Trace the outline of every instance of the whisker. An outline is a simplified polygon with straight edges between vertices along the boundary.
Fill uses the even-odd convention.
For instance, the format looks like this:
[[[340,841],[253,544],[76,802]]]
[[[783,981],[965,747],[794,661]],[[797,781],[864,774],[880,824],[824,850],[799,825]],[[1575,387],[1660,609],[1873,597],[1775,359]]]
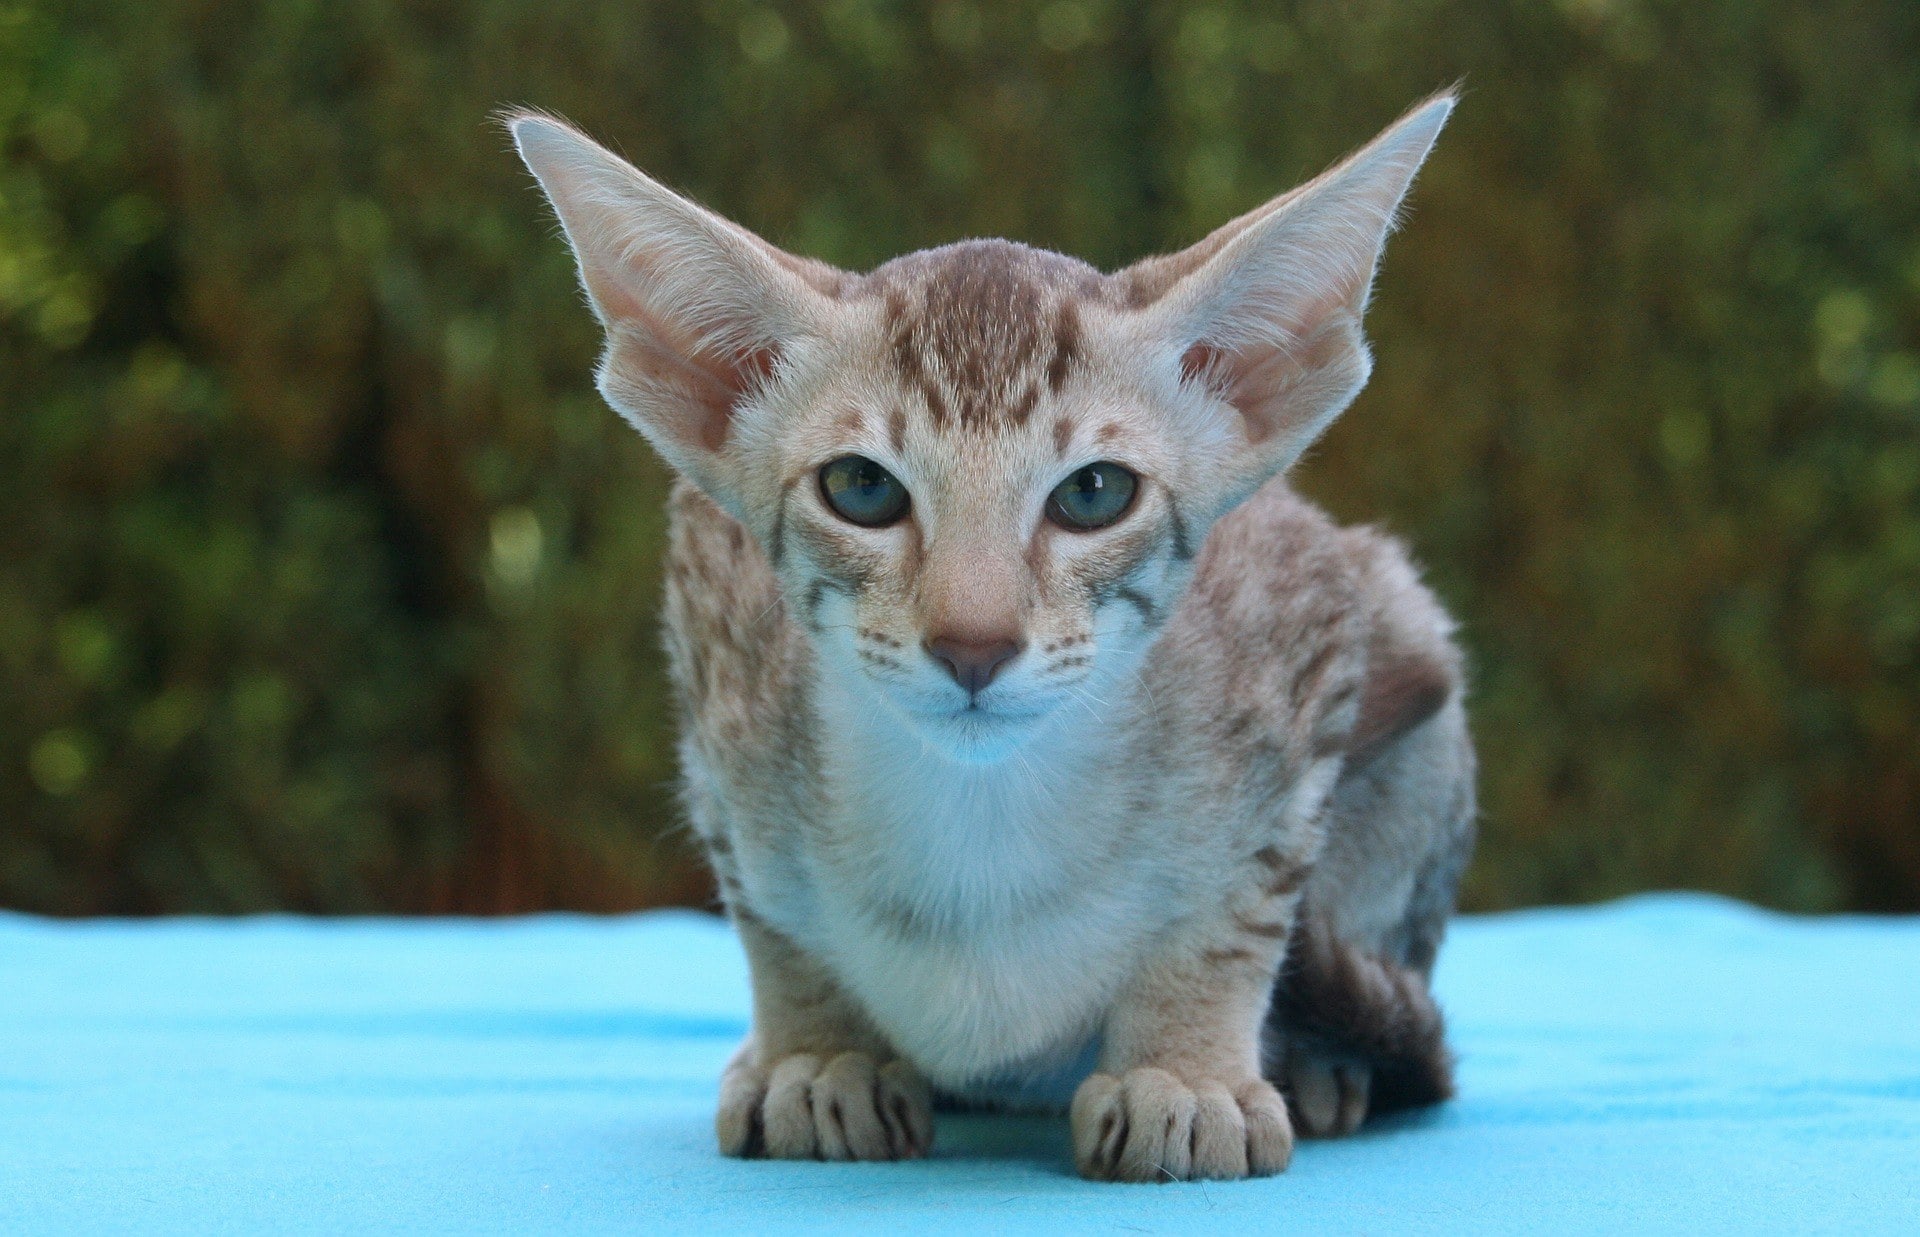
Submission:
[[[1139,668],[1135,666],[1129,668],[1129,671],[1149,702],[1149,707],[1157,717],[1160,713],[1160,708],[1150,686]]]
[[[1082,683],[1077,683],[1066,686],[1072,699],[1085,708],[1091,716],[1108,708],[1107,701],[1096,694]]]
[[[769,604],[752,622],[750,626],[757,627],[777,608],[781,606],[785,599],[776,589],[773,599]]]

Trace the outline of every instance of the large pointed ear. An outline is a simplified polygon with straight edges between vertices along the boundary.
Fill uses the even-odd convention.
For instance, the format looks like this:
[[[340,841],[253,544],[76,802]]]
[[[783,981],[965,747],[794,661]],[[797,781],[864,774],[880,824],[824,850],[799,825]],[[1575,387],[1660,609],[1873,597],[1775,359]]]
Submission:
[[[661,186],[575,129],[548,116],[520,113],[506,119],[519,153],[544,190],[574,251],[583,285],[607,336],[598,372],[598,388],[611,406],[641,430],[664,457],[730,510],[738,506],[723,455],[742,403],[775,373],[791,344],[819,330],[843,277],[831,268],[786,254],[740,227]]]
[[[1117,274],[1125,298],[1156,318],[1151,332],[1181,365],[1183,380],[1202,384],[1238,411],[1248,444],[1244,493],[1293,462],[1360,391],[1372,365],[1360,327],[1376,266],[1403,197],[1454,105],[1452,94],[1442,94],[1415,108],[1366,146],[1316,179],[1225,225],[1186,251],[1144,261]]]

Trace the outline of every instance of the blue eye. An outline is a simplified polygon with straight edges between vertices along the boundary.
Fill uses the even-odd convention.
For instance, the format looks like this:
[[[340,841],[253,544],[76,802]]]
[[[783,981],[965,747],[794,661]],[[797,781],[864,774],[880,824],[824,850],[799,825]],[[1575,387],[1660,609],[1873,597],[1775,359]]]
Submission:
[[[1047,515],[1056,525],[1071,531],[1089,531],[1108,526],[1118,521],[1129,510],[1137,490],[1137,477],[1125,468],[1110,462],[1098,462],[1077,470],[1053,490],[1046,504]]]
[[[819,474],[819,485],[823,499],[836,514],[857,525],[879,527],[893,524],[905,515],[909,507],[909,497],[903,485],[878,463],[865,457],[850,455],[833,460],[822,467]]]

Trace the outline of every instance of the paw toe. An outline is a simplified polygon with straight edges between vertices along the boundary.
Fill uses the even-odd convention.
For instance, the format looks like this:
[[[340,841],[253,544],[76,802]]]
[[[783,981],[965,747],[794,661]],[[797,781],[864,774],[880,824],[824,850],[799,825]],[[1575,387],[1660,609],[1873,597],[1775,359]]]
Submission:
[[[722,1154],[734,1157],[751,1157],[763,1154],[762,1111],[768,1087],[767,1077],[762,1071],[736,1058],[722,1077],[716,1120],[716,1132]]]
[[[1259,1078],[1243,1085],[1235,1095],[1246,1124],[1246,1143],[1249,1175],[1267,1176],[1283,1172],[1290,1163],[1293,1147],[1293,1133],[1285,1102],[1271,1084]]]
[[[1235,1179],[1248,1175],[1249,1166],[1246,1125],[1239,1103],[1228,1088],[1218,1083],[1205,1083],[1195,1087],[1196,1108],[1193,1121],[1190,1160],[1192,1178]]]
[[[1371,1071],[1366,1065],[1337,1066],[1335,1073],[1340,1092],[1340,1097],[1336,1133],[1342,1137],[1354,1133],[1364,1121],[1369,1107]]]
[[[763,1130],[766,1154],[773,1159],[815,1159],[820,1151],[812,1100],[813,1084],[821,1069],[820,1058],[809,1054],[796,1054],[779,1061],[770,1076],[763,1112]]]
[[[878,1079],[878,1114],[886,1132],[891,1155],[895,1158],[917,1158],[925,1156],[931,1148],[933,1140],[931,1091],[927,1083],[916,1070],[905,1062],[896,1060],[881,1068]]]
[[[1094,1179],[1109,1179],[1126,1138],[1125,1110],[1121,1098],[1121,1079],[1109,1074],[1095,1073],[1086,1079],[1077,1090],[1070,1107],[1069,1122],[1074,1146],[1076,1165],[1082,1175]]]
[[[825,1160],[870,1160],[891,1158],[890,1141],[880,1119],[877,1099],[878,1070],[871,1058],[863,1054],[847,1052],[833,1058],[814,1081],[810,1096],[819,1154]]]
[[[1297,1059],[1290,1063],[1288,1081],[1292,1112],[1303,1133],[1311,1138],[1330,1135],[1337,1117],[1338,1086],[1330,1063],[1311,1059]]]
[[[1369,1107],[1371,1071],[1365,1065],[1340,1063],[1308,1054],[1295,1054],[1288,1061],[1287,1078],[1293,1114],[1304,1134],[1311,1137],[1340,1137],[1353,1134],[1364,1121]]]
[[[1194,1092],[1175,1076],[1163,1070],[1147,1068],[1131,1071],[1122,1079],[1128,1134],[1113,1171],[1118,1180],[1141,1182],[1183,1180],[1190,1175],[1192,1126],[1197,1105]]]

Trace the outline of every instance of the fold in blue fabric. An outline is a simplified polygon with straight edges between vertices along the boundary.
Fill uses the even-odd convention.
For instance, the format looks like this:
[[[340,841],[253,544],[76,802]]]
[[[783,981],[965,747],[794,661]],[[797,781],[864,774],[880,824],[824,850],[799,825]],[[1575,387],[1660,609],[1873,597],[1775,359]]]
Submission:
[[[717,1156],[710,1126],[717,1074],[747,1022],[746,970],[736,941],[721,921],[693,913],[474,921],[252,919],[60,922],[0,915],[0,1233],[154,1233],[991,1231],[1256,1232],[1920,1232],[1920,920],[1783,917],[1701,895],[1657,895],[1604,906],[1466,918],[1454,926],[1437,980],[1461,1060],[1459,1099],[1438,1109],[1374,1122],[1351,1140],[1302,1144],[1287,1174],[1259,1182],[1102,1186],[1074,1178],[1062,1120],[943,1114],[931,1161],[875,1165],[739,1162]]]

